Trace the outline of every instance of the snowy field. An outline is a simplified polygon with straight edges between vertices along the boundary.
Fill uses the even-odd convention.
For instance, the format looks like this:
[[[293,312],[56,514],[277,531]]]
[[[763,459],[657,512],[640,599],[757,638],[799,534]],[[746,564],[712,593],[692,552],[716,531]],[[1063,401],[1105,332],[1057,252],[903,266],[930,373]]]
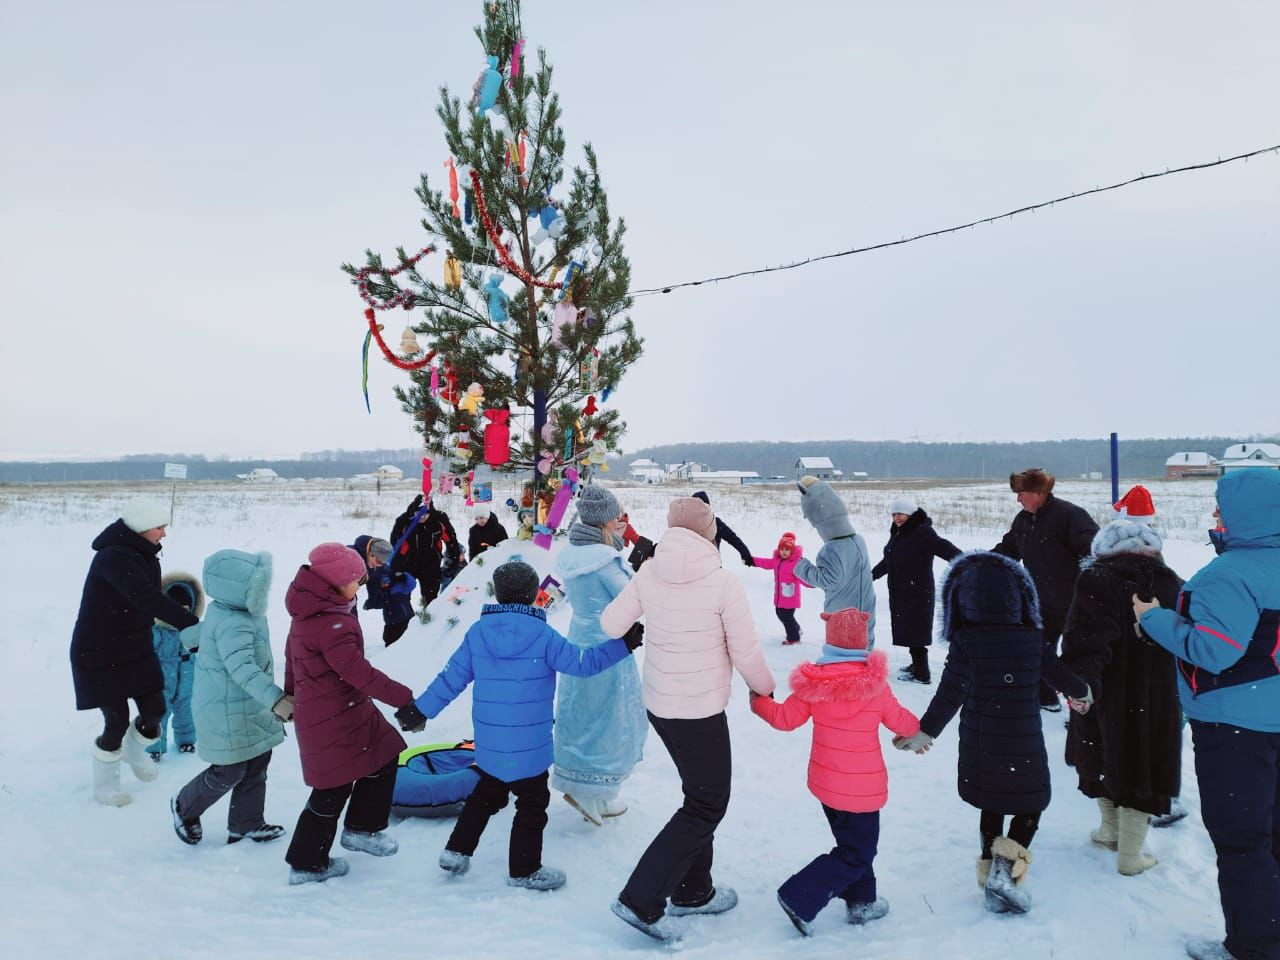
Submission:
[[[664,950],[615,919],[607,909],[641,852],[679,803],[678,778],[656,736],[624,792],[631,811],[596,829],[553,794],[543,859],[569,873],[566,888],[548,895],[505,886],[509,808],[491,823],[467,877],[449,878],[435,865],[453,821],[394,820],[399,855],[382,861],[350,852],[351,874],[324,884],[288,888],[283,843],[225,845],[225,799],[204,815],[205,842],[185,847],[172,832],[167,799],[204,765],[194,756],[168,753],[155,783],[141,784],[123,770],[134,804],[118,810],[91,801],[89,745],[101,726],[98,712],[75,712],[67,653],[92,539],[139,488],[99,486],[0,488],[0,529],[8,546],[0,562],[9,613],[2,632],[0,749],[0,954],[8,958],[239,958],[458,957],[590,958],[651,955]],[[741,682],[728,708],[734,751],[733,799],[717,837],[716,880],[737,888],[742,906],[722,917],[693,919],[677,952],[686,957],[907,958],[1181,957],[1184,936],[1222,936],[1213,853],[1199,816],[1189,735],[1184,752],[1184,800],[1193,815],[1171,829],[1152,831],[1147,844],[1161,865],[1139,878],[1120,877],[1112,855],[1088,843],[1097,807],[1075,790],[1075,776],[1063,763],[1063,714],[1044,716],[1054,780],[1054,798],[1033,845],[1032,914],[1018,918],[986,914],[974,881],[978,814],[955,794],[956,721],[924,758],[894,751],[882,735],[891,783],[876,866],[880,891],[893,905],[889,917],[860,929],[847,926],[838,903],[819,916],[815,938],[802,941],[775,903],[776,886],[832,842],[819,806],[804,786],[810,728],[779,734],[750,714]],[[180,486],[162,565],[198,573],[206,555],[223,547],[272,551],[277,566],[269,617],[279,680],[288,625],[282,597],[294,571],[314,543],[387,533],[414,494],[414,485],[354,491],[337,482],[261,486],[202,484]],[[1006,484],[850,484],[841,490],[876,560],[888,534],[888,502],[907,488],[942,532],[964,550],[993,546],[1017,510]],[[370,657],[380,668],[420,692],[446,660],[483,596],[484,569],[472,569],[476,588],[461,607],[442,606],[429,625],[415,622],[397,646],[382,650],[380,612],[362,612]],[[769,553],[784,530],[793,530],[811,557],[821,542],[800,516],[799,493],[788,487],[711,489],[714,507],[758,555]],[[1167,539],[1166,560],[1185,578],[1213,557],[1205,535],[1213,505],[1211,480],[1150,483]],[[803,644],[786,649],[771,604],[772,574],[748,569],[727,549],[724,563],[746,584],[767,656],[782,689],[797,662],[816,657],[822,636],[819,594],[808,590],[800,616]],[[267,820],[292,828],[307,795],[292,738],[275,750],[268,787]],[[665,504],[679,488],[619,486],[616,491],[640,533],[656,538],[665,526]],[[469,700],[461,700],[409,742],[437,742],[470,736]],[[1110,487],[1100,482],[1061,482],[1056,492],[1105,518]],[[934,647],[935,687],[895,683],[900,700],[919,716],[935,689],[945,650]],[[877,581],[881,648],[889,651],[892,672],[907,661],[906,650],[891,647],[886,584]],[[461,536],[468,526],[460,500],[447,505]],[[499,507],[499,517],[513,531],[513,515]]]

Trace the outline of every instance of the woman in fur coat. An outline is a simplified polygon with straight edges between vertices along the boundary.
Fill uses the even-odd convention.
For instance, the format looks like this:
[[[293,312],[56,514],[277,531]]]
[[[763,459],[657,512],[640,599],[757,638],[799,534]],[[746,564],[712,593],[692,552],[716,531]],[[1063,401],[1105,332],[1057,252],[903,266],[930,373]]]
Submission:
[[[1079,574],[1063,640],[1062,662],[1090,685],[1096,702],[1091,711],[1071,718],[1066,746],[1066,761],[1077,769],[1080,792],[1098,802],[1102,825],[1090,834],[1096,844],[1117,851],[1117,869],[1122,875],[1133,876],[1156,865],[1156,859],[1142,852],[1150,815],[1166,815],[1180,787],[1181,721],[1174,657],[1138,631],[1131,596],[1154,597],[1166,608],[1174,608],[1182,581],[1161,559],[1162,539],[1148,525],[1119,519],[1101,529],[1092,544],[1093,561]]]
[[[751,696],[751,709],[777,730],[794,730],[811,718],[815,722],[807,785],[819,800],[836,841],[835,849],[815,859],[779,887],[778,898],[781,907],[802,935],[810,936],[816,914],[837,896],[845,901],[847,922],[860,925],[888,914],[888,900],[877,896],[873,863],[879,838],[879,811],[887,801],[887,773],[880,748],[879,729],[882,724],[903,738],[919,733],[919,719],[900,705],[887,684],[887,654],[867,651],[866,613],[851,608],[833,614],[821,613],[827,629],[823,655],[816,663],[801,663],[791,675],[792,694],[780,705],[770,696]]]

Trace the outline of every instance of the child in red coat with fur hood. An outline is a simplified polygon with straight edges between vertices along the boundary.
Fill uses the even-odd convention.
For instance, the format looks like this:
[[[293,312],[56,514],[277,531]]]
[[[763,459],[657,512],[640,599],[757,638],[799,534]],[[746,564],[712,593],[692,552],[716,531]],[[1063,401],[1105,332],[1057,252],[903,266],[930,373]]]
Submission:
[[[820,800],[837,844],[833,852],[819,856],[783,884],[777,893],[780,906],[804,936],[811,936],[813,919],[836,896],[846,901],[848,922],[858,925],[885,916],[890,908],[886,899],[877,896],[873,863],[879,838],[879,811],[887,802],[887,772],[881,751],[879,729],[882,724],[900,736],[912,736],[920,730],[918,718],[899,703],[887,684],[888,669],[886,653],[866,650],[868,613],[852,608],[820,615],[826,623],[826,643],[819,661],[801,663],[790,676],[792,693],[781,705],[769,697],[751,696],[751,709],[777,730],[794,730],[812,718],[814,729],[808,776],[808,788]]]

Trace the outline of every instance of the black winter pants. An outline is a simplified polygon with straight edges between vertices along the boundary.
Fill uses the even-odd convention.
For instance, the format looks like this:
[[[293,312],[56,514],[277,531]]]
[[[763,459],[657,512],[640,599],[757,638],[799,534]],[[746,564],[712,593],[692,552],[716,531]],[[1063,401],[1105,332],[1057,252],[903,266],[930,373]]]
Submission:
[[[473,854],[481,836],[490,819],[507,805],[510,794],[515,796],[515,812],[511,829],[509,851],[509,877],[526,877],[540,870],[544,830],[548,821],[547,810],[550,800],[547,773],[514,781],[503,781],[479,769],[480,780],[467,800],[446,846],[448,850],[469,856]]]
[[[811,922],[833,898],[840,897],[849,905],[873,903],[877,898],[877,884],[872,864],[877,852],[879,833],[879,811],[857,813],[837,810],[822,804],[823,809],[837,844],[829,853],[820,855],[782,884],[777,895],[803,920]]]
[[[1238,960],[1280,960],[1280,733],[1256,731],[1219,723],[1191,720],[1202,817],[1217,853],[1218,883],[1226,930],[1225,949]]]
[[[725,815],[730,796],[731,748],[726,716],[723,711],[711,717],[695,719],[664,719],[649,713],[650,722],[671,755],[680,776],[685,801],[647,848],[618,898],[646,922],[654,922],[664,914],[668,898],[679,905],[701,905],[715,894],[711,873],[715,830]]]
[[[774,607],[777,617],[784,627],[786,642],[791,643],[798,642],[802,633],[796,619],[796,610],[791,608]]]
[[[375,833],[385,829],[388,823],[398,763],[398,756],[376,772],[355,782],[331,788],[313,790],[296,826],[285,861],[299,870],[320,871],[330,865],[329,853],[337,831],[338,816],[346,805],[345,827],[356,832]]]
[[[129,725],[130,711],[128,700],[123,699],[115,703],[100,708],[104,719],[104,732],[96,741],[99,748],[106,751],[119,750]],[[139,712],[134,724],[139,732],[149,740],[159,736],[161,722],[167,710],[163,689],[133,698]]]
[[[272,754],[270,749],[263,754],[243,762],[225,765],[213,764],[186,784],[175,799],[177,807],[182,819],[197,819],[227,792],[231,793],[227,824],[229,833],[245,834],[264,825],[264,816],[267,770]]]
[[[1041,813],[1011,815],[1007,837],[1025,848],[1029,847],[1037,831]],[[980,831],[983,859],[990,859],[992,855],[991,847],[995,839],[1004,835],[1004,815],[983,810],[980,819]]]
[[[931,674],[928,656],[929,648],[925,646],[913,646],[908,648],[910,654],[912,671],[920,678],[926,680],[931,679]]]
[[[1056,655],[1058,651],[1058,646],[1065,624],[1068,610],[1042,610],[1043,626],[1042,633],[1045,646],[1051,648]],[[1058,703],[1058,692],[1041,678],[1040,685],[1040,701],[1041,705]]]

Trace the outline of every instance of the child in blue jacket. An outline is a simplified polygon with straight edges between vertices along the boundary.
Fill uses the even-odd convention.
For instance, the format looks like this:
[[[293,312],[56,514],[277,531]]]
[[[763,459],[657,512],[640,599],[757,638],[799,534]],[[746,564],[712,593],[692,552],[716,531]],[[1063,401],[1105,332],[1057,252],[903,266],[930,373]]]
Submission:
[[[163,673],[166,711],[161,720],[159,738],[145,749],[157,764],[167,751],[167,735],[171,719],[175,744],[181,753],[195,753],[195,729],[191,707],[195,667],[195,652],[186,650],[179,638],[179,630],[158,619],[153,624],[153,645]],[[204,595],[198,579],[192,575],[174,571],[163,578],[162,589],[168,597],[190,610],[198,617],[203,617]]]
[[[417,584],[417,579],[397,568],[392,557],[393,549],[389,541],[365,535],[356,538],[351,548],[364,557],[368,573],[367,594],[364,609],[382,609],[384,622],[383,641],[386,646],[393,644],[405,633],[414,615],[411,595]]]
[[[489,819],[507,805],[510,794],[516,798],[510,841],[508,885],[551,891],[565,884],[564,871],[541,865],[542,841],[549,803],[548,772],[553,760],[553,713],[557,671],[577,676],[593,676],[621,661],[640,643],[640,628],[633,628],[627,639],[613,639],[594,647],[576,647],[545,623],[545,611],[532,606],[539,588],[538,575],[532,566],[514,559],[496,568],[493,579],[497,603],[485,605],[479,620],[470,627],[460,647],[421,697],[395,714],[405,730],[420,729],[474,682],[473,715],[476,766],[481,778],[465,805],[439,861],[441,868],[455,875],[464,874]]]

